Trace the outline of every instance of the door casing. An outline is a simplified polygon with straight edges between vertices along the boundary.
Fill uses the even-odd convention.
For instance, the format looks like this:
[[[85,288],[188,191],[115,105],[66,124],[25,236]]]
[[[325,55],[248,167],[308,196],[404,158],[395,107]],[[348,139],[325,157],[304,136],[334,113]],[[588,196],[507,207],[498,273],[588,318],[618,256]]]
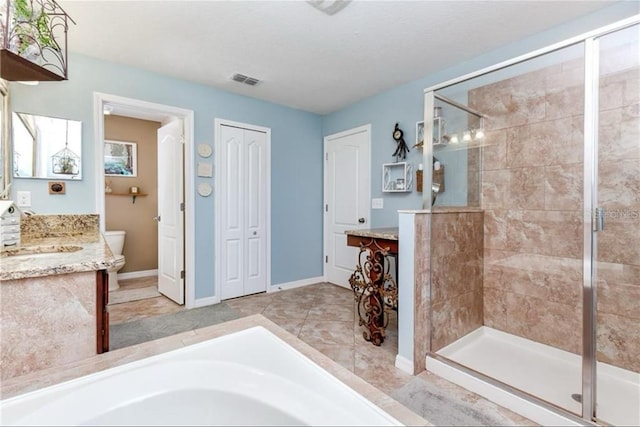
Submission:
[[[191,110],[98,92],[94,92],[94,138],[96,181],[95,191],[96,211],[100,217],[100,231],[105,232],[105,198],[104,194],[105,182],[104,174],[99,172],[104,169],[104,120],[103,111],[106,104],[120,108],[125,111],[124,116],[158,121],[164,125],[173,120],[178,119],[183,120],[184,148],[184,201],[185,205],[184,214],[184,245],[185,249],[184,258],[185,280],[185,305],[187,309],[194,308],[199,305],[195,298],[195,234],[194,157],[194,112]]]

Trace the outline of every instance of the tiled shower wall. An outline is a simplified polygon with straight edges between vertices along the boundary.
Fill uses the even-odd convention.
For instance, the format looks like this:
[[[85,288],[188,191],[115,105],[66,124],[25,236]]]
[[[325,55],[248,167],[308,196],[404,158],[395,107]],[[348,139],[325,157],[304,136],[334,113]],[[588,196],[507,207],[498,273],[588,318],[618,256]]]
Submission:
[[[458,212],[453,208],[445,210],[435,208],[431,214],[430,244],[431,248],[430,260],[431,294],[431,339],[430,350],[435,352],[483,325],[483,300],[482,279],[483,257],[483,211],[460,208]]]
[[[482,154],[482,207],[485,211],[484,264],[484,323],[488,326],[580,354],[582,342],[583,212],[583,63],[582,59],[565,62],[480,87],[469,92],[469,106],[485,114],[486,144]],[[600,205],[608,209],[624,209],[628,215],[612,213],[607,220],[606,233],[599,233],[598,360],[640,372],[640,312],[633,307],[640,298],[640,156],[638,55],[626,45],[604,53],[601,62],[607,68],[601,82],[599,195]]]

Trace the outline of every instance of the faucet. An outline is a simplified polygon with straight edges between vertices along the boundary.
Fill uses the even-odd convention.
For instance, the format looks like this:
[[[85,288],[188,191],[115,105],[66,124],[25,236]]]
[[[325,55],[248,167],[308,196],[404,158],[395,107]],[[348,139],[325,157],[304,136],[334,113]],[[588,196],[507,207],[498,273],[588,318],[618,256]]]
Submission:
[[[440,190],[440,184],[435,182],[432,183],[431,193],[432,197],[431,198],[432,202],[431,203],[432,207],[434,205],[438,194]]]

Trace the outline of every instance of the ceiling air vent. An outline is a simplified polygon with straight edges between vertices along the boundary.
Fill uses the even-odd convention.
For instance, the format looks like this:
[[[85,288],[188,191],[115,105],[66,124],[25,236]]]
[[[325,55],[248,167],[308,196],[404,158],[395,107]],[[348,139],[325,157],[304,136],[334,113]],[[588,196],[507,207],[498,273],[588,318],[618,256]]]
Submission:
[[[254,86],[261,82],[259,81],[261,80],[251,77],[241,74],[237,73],[232,76],[232,80],[252,86]]]

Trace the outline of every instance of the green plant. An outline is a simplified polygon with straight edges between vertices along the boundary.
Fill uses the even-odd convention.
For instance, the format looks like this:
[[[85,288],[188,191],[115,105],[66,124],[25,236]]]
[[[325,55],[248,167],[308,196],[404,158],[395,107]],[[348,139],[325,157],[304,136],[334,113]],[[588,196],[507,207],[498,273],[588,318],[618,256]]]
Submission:
[[[23,55],[34,41],[39,45],[40,49],[47,47],[59,51],[60,49],[51,32],[50,25],[50,19],[43,9],[37,11],[31,6],[29,0],[15,0],[14,7],[13,25],[16,27],[15,32],[18,39],[18,53]]]

